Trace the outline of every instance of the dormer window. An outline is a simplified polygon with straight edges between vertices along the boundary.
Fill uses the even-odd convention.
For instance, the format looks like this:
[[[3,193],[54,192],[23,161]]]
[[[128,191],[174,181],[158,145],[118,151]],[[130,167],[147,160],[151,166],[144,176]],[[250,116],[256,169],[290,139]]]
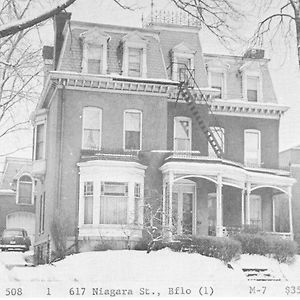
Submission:
[[[23,175],[18,179],[17,186],[17,204],[28,205],[32,205],[33,203],[33,182],[32,178],[28,175]]]
[[[211,72],[210,73],[210,86],[215,89],[219,90],[219,93],[215,95],[215,98],[219,99],[223,99],[224,97],[224,89],[225,91],[224,82],[224,78],[225,76],[223,72],[213,71]]]
[[[245,101],[254,102],[260,102],[262,98],[262,80],[261,67],[259,63],[259,62],[254,61],[250,61],[246,63],[241,67],[240,66],[240,70],[242,74],[243,98]]]
[[[247,76],[247,97],[248,101],[255,102],[259,101],[258,100],[259,81],[259,77],[257,76]]]
[[[82,64],[82,73],[99,74],[107,74],[107,44],[110,38],[111,37],[97,28],[93,28],[81,34],[80,37],[82,40],[83,47]]]
[[[129,48],[128,51],[128,76],[133,77],[141,77],[142,73],[142,49],[134,48]]]
[[[185,81],[189,80],[193,75],[194,77],[194,59],[195,51],[190,48],[184,43],[180,43],[171,50],[172,62],[172,80],[179,81]]]
[[[145,38],[141,36],[139,32],[135,32],[125,35],[122,40],[123,46],[123,58],[122,73],[124,76],[135,77],[147,77],[147,42]]]
[[[89,44],[87,53],[88,52],[87,57],[88,55],[87,62],[87,73],[94,74],[100,74],[102,73],[103,55],[103,49],[102,45],[101,47],[93,45],[90,45]]]

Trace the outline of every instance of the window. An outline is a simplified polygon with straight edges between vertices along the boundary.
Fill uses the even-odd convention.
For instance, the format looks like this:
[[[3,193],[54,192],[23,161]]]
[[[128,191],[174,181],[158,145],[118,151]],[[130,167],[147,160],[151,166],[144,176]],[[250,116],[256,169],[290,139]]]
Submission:
[[[244,159],[245,165],[249,166],[250,167],[260,167],[261,162],[261,158],[260,133],[258,130],[245,130],[244,141],[244,150],[245,148],[244,155]]]
[[[190,79],[192,74],[194,77],[194,56],[196,51],[192,49],[186,44],[182,42],[174,47],[171,51],[172,67],[172,80],[180,81],[184,81],[186,82]],[[192,79],[190,82],[191,82],[192,85]]]
[[[224,74],[220,72],[210,72],[210,76],[211,86],[212,88],[217,89],[220,91],[219,94],[215,95],[215,99],[216,98],[222,99],[223,98],[224,88]]]
[[[142,113],[139,111],[125,111],[124,116],[124,149],[127,150],[141,150],[141,139],[142,117]]]
[[[17,203],[20,204],[24,204],[29,205],[33,204],[33,182],[30,176],[26,175],[24,175],[20,177],[18,181],[18,198]]]
[[[250,225],[252,225],[256,227],[261,228],[262,224],[262,205],[261,196],[259,195],[250,194]]]
[[[124,76],[137,77],[147,77],[147,44],[148,42],[146,38],[142,36],[140,32],[135,31],[125,35],[122,39],[123,52],[122,73]]]
[[[108,41],[110,40],[110,36],[105,33],[98,28],[94,27],[85,32],[81,33],[80,38],[83,43],[82,47],[83,51],[82,56],[82,72],[86,73],[95,74],[107,74],[107,55]]]
[[[247,97],[248,101],[255,102],[259,101],[258,100],[258,91],[259,81],[259,77],[255,76],[247,76]]]
[[[93,224],[93,182],[89,182],[84,182],[84,224]]]
[[[87,68],[88,73],[94,74],[98,74],[102,73],[102,66],[103,48],[102,46],[90,45],[88,47],[88,51]]]
[[[35,139],[36,143],[35,144],[35,160],[39,160],[44,158],[44,131],[45,125],[43,124],[39,124],[36,126]]]
[[[191,151],[191,119],[186,117],[175,117],[174,120],[174,150],[177,151]]]
[[[101,185],[100,210],[100,224],[127,224],[127,213],[128,191],[128,183],[114,182],[102,182]]]
[[[191,75],[195,75],[193,74],[192,65],[192,59],[187,57],[177,57],[177,70],[178,70],[177,75],[178,76],[177,80],[187,82],[190,78],[191,80]],[[176,69],[176,66],[174,66],[175,67]]]
[[[83,110],[83,131],[82,148],[84,149],[95,150],[99,150],[101,147],[101,131],[102,115],[102,111],[100,108],[92,107],[85,107]]]
[[[128,51],[129,52],[128,57],[128,76],[135,77],[140,77],[142,74],[142,49],[133,48],[129,48]]]
[[[139,183],[135,183],[134,190],[134,198],[135,202],[134,213],[134,224],[138,224],[139,218],[140,203],[141,195],[141,185]]]
[[[43,233],[44,232],[45,218],[45,192],[40,196],[39,211],[40,209],[39,216],[39,233]]]
[[[225,144],[224,143],[225,139],[224,134],[224,128],[218,127],[210,127],[210,129],[212,132],[214,136],[222,150],[224,153],[225,148]],[[212,147],[208,141],[208,153],[209,157],[217,157]]]

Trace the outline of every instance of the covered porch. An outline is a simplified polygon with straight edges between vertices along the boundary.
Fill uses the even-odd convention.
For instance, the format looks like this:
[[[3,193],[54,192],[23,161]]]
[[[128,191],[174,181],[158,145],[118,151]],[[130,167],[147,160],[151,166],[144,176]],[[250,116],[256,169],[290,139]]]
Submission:
[[[289,177],[288,172],[276,170],[246,168],[239,164],[230,161],[201,157],[185,159],[172,154],[165,162],[161,168],[163,175],[163,189],[162,218],[163,226],[170,235],[209,235],[222,237],[247,227],[253,230],[262,231],[287,238],[293,239],[291,195],[291,188],[295,180]]]

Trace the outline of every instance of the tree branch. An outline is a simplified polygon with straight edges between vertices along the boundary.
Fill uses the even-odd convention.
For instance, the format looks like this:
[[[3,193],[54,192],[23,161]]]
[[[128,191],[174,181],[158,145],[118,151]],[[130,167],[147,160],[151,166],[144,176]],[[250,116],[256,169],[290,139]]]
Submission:
[[[63,4],[55,8],[32,19],[26,20],[27,21],[21,20],[17,21],[14,25],[3,26],[3,28],[0,27],[0,38],[15,34],[18,32],[31,27],[48,19],[56,15],[74,3],[77,0],[68,0]]]

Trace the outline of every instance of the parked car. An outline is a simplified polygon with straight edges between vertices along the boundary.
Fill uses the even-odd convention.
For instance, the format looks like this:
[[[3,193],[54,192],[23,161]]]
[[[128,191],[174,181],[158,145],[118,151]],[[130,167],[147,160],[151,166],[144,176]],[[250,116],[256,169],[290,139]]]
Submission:
[[[29,248],[31,244],[30,238],[28,236],[27,231],[21,228],[13,228],[11,229],[6,229],[4,230],[1,238],[0,239],[0,248],[2,251],[11,250],[20,250],[24,252],[29,250]]]

